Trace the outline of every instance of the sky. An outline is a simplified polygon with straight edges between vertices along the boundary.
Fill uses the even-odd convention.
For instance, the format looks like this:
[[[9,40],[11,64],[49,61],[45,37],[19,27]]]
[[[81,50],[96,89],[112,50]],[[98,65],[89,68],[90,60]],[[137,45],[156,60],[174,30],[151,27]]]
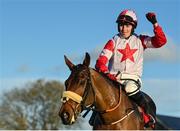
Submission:
[[[180,0],[153,0],[149,1],[139,0],[127,0],[123,1],[117,0],[0,0],[0,91],[3,92],[18,86],[19,87],[28,82],[39,79],[64,81],[69,76],[70,72],[64,62],[64,54],[76,64],[82,63],[86,51],[89,52],[91,56],[91,67],[93,67],[97,58],[105,43],[117,33],[117,26],[115,22],[120,12],[125,9],[131,9],[136,12],[138,19],[138,25],[135,31],[138,34],[146,34],[152,36],[153,34],[153,28],[151,23],[146,19],[145,14],[148,12],[155,12],[157,17],[158,22],[163,29],[167,37],[168,41],[166,45],[159,49],[148,49],[144,53],[144,69],[142,78],[143,82],[142,90],[151,95],[156,104],[158,109],[157,112],[163,114],[176,116],[180,116],[180,44],[180,14]]]

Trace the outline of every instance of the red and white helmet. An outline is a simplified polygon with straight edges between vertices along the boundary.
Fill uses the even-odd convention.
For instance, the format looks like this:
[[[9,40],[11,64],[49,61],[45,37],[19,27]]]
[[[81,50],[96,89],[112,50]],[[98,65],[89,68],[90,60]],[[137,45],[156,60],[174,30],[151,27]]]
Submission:
[[[120,23],[118,24],[124,23],[128,23],[134,26],[135,29],[137,25],[137,17],[134,11],[132,10],[125,10],[121,12],[118,17],[116,21],[116,23]]]

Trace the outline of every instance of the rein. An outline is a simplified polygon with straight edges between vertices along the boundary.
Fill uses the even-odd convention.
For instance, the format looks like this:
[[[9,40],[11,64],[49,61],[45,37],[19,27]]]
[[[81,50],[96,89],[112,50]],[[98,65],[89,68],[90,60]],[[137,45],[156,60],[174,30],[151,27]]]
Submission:
[[[110,125],[113,125],[119,123],[129,116],[130,115],[136,110],[132,109],[130,112],[120,119],[114,122],[110,123]]]
[[[89,76],[88,76],[86,85],[85,86],[87,87],[85,87],[83,96],[81,96],[78,94],[74,92],[70,91],[64,91],[63,94],[61,101],[64,103],[68,101],[70,99],[79,104],[76,107],[80,105],[81,105],[82,109],[83,110],[87,110],[87,112],[82,116],[84,117],[88,114],[90,110],[97,112],[101,114],[102,114],[114,111],[115,110],[120,106],[121,102],[121,92],[122,92],[119,88],[119,99],[118,104],[114,107],[110,109],[107,109],[103,111],[98,111],[100,110],[95,109],[96,97],[96,95],[92,85],[90,73],[89,71]],[[93,92],[94,100],[92,104],[87,106],[84,105],[90,90],[90,88],[91,88]],[[114,122],[112,122],[109,124],[107,125],[113,125],[118,123],[124,120],[125,119],[134,112],[134,109],[130,109],[132,110],[127,114],[126,112],[125,116],[124,116],[120,119]],[[73,112],[76,114],[76,111]]]

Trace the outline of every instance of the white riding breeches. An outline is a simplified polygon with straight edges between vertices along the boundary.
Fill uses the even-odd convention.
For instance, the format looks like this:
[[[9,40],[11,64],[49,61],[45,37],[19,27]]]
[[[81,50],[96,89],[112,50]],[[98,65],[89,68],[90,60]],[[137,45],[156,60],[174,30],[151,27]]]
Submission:
[[[124,84],[124,88],[127,95],[130,96],[135,94],[140,91],[140,87],[137,83],[137,82],[130,80],[126,80],[126,82]]]
[[[117,78],[119,77],[118,82],[124,85],[124,89],[125,91],[128,96],[131,96],[135,94],[140,91],[141,83],[142,83],[140,77],[136,76],[137,75],[122,74],[121,75],[117,77]]]

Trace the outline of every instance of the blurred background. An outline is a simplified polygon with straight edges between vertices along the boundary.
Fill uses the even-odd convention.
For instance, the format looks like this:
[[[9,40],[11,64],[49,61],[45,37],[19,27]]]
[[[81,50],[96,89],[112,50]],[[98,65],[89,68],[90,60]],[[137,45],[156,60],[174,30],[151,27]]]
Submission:
[[[117,26],[115,22],[117,17],[122,10],[127,9],[132,9],[137,13],[138,19],[138,25],[135,31],[138,34],[153,35],[153,28],[150,22],[149,23],[144,15],[148,12],[156,12],[158,22],[163,29],[167,37],[168,41],[166,45],[159,49],[146,49],[144,56],[144,70],[142,78],[143,84],[142,90],[151,96],[155,102],[157,107],[157,113],[163,115],[179,118],[180,116],[180,39],[180,30],[179,26],[180,20],[180,0],[153,0],[149,1],[137,0],[115,1],[109,0],[21,0],[0,0],[0,98],[0,129],[92,129],[87,123],[90,116],[84,119],[80,118],[78,122],[73,126],[63,126],[57,114],[59,108],[61,95],[64,88],[64,80],[66,80],[70,73],[64,62],[64,54],[76,64],[82,63],[86,51],[91,54],[91,67],[94,67],[97,58],[105,43],[117,33]]]

